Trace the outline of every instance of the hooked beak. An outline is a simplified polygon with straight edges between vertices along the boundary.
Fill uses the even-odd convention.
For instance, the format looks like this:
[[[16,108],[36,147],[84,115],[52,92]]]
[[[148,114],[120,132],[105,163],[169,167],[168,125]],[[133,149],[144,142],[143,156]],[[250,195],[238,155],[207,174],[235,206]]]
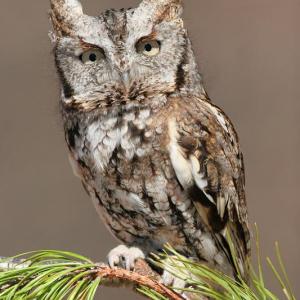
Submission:
[[[130,74],[129,70],[127,70],[121,73],[121,77],[125,90],[128,92],[131,86],[131,81]]]

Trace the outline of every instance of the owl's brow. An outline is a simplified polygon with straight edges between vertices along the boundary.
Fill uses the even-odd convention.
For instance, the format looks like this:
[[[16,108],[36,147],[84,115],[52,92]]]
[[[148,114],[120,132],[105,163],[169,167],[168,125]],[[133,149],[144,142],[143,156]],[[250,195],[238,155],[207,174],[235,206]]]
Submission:
[[[102,51],[102,48],[97,45],[85,42],[83,39],[84,38],[80,38],[79,43],[80,41],[80,45],[83,50],[95,49],[95,48],[97,49],[101,49]]]
[[[137,41],[139,42],[143,42],[151,40],[156,40],[157,38],[157,33],[158,32],[154,31],[153,32],[146,36],[142,37]]]
[[[97,45],[89,43],[84,41],[83,38],[80,38],[79,40],[81,48],[84,50],[94,49],[96,49],[94,48],[103,50],[102,48]],[[139,42],[143,42],[151,40],[156,40],[157,36],[157,32],[155,31],[153,31],[153,32],[146,36],[142,37],[137,41]]]

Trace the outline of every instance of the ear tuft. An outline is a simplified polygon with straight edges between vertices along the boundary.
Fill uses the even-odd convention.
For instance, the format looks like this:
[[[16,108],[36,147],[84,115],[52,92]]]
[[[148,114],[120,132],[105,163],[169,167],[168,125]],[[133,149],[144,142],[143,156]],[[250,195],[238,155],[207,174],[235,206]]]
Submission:
[[[77,0],[50,0],[51,8],[50,13],[50,17],[52,21],[53,27],[55,31],[59,36],[64,35],[71,35],[79,19],[83,16],[83,12],[81,3]]]
[[[141,11],[145,13],[146,12],[151,19],[153,23],[157,23],[161,22],[165,20],[168,21],[180,18],[183,12],[183,1],[181,0],[143,0],[137,9],[136,14],[137,12],[137,16]]]

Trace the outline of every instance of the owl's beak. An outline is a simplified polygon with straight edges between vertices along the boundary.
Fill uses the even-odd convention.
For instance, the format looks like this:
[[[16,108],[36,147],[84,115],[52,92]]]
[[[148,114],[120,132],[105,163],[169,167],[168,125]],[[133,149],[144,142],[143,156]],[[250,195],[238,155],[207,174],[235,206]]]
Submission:
[[[125,70],[127,71],[122,72],[122,77],[121,75],[122,81],[126,90],[129,91],[129,90],[131,86],[131,81],[130,74],[129,70]]]

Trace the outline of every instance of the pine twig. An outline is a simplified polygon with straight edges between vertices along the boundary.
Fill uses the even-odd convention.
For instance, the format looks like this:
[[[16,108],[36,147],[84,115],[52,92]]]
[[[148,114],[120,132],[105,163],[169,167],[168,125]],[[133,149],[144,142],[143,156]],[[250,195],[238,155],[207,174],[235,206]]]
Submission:
[[[184,294],[185,298],[172,289],[163,285],[160,281],[161,277],[157,274],[145,260],[138,260],[135,265],[135,269],[131,272],[120,268],[110,268],[106,265],[93,263],[90,259],[74,253],[63,251],[37,251],[19,255],[14,258],[0,258],[0,300],[26,299],[60,300],[64,299],[73,300],[78,299],[93,300],[98,287],[102,285],[107,286],[129,284],[138,292],[153,300],[165,300],[202,299],[229,300],[236,299],[249,300],[268,299],[277,300],[282,299],[266,287],[259,253],[258,267],[259,275],[251,265],[250,284],[241,278],[237,281],[230,277],[206,266],[193,261],[179,254],[170,246],[166,246],[166,251],[152,260],[156,266],[185,281],[187,287],[181,290]],[[290,284],[278,244],[276,244],[277,261],[280,268],[276,268],[272,261],[268,259],[269,266],[275,275],[279,283],[286,300],[296,300]],[[258,253],[260,248],[258,239],[257,243]]]
[[[101,263],[95,264],[92,268],[93,280],[99,279],[102,285],[107,285],[108,286],[117,281],[121,285],[125,283],[130,284],[137,288],[141,287],[150,289],[164,297],[171,300],[183,300],[183,297],[161,283],[159,282],[160,276],[152,270],[148,263],[144,260],[138,260],[135,265],[134,271],[130,271],[120,268],[111,268],[105,264]],[[16,270],[21,270],[25,269],[30,268],[32,261],[23,259],[15,259],[17,258],[9,259],[0,257],[0,276],[2,272],[6,272]],[[52,259],[46,261],[43,265],[54,265],[61,262],[60,260]],[[0,292],[3,292],[5,289],[10,287],[8,284],[6,287],[0,286]]]
[[[139,274],[138,272],[133,272],[118,268],[111,268],[104,266],[100,266],[97,275],[102,279],[106,279],[110,282],[116,279],[120,280],[122,282],[127,282],[131,283],[135,285],[142,286],[146,287],[166,297],[171,300],[183,300],[184,298],[167,287],[160,283],[157,279],[153,279],[152,275],[147,276],[140,273],[143,268],[142,273],[146,272],[147,273],[150,271],[153,275],[153,271],[145,261],[139,260],[135,269],[140,268]]]
[[[14,259],[9,259],[0,256],[0,272],[3,271],[11,270],[16,269],[22,269],[27,268],[30,264],[30,262],[24,260]]]

